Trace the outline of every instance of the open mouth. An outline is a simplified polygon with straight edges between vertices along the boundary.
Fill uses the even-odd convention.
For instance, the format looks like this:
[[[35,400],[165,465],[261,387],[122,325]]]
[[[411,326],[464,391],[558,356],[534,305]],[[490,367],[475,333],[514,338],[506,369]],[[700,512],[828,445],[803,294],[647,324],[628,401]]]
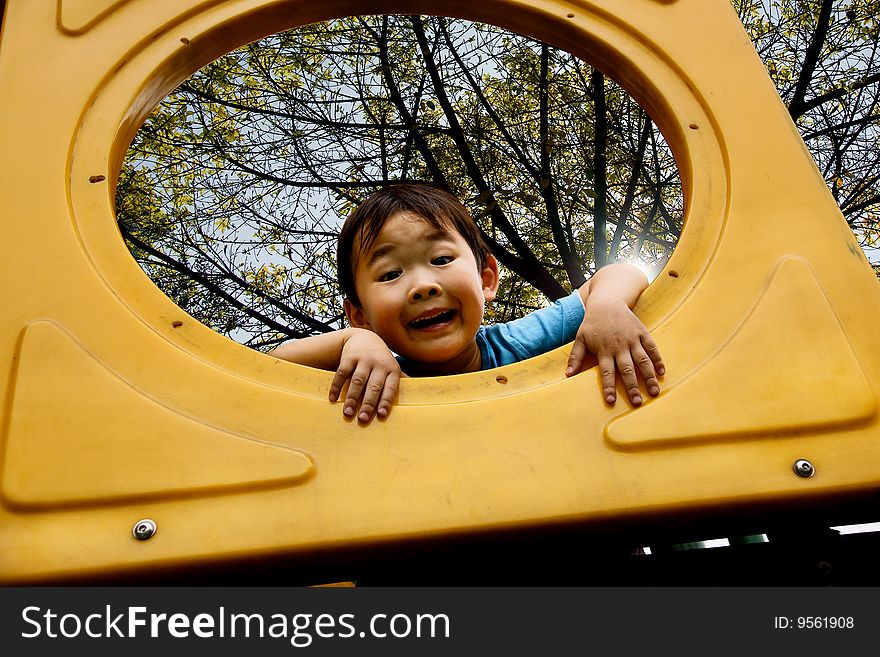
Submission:
[[[424,329],[450,321],[456,312],[453,310],[449,309],[447,310],[439,310],[433,313],[421,316],[408,322],[409,327],[417,329]]]

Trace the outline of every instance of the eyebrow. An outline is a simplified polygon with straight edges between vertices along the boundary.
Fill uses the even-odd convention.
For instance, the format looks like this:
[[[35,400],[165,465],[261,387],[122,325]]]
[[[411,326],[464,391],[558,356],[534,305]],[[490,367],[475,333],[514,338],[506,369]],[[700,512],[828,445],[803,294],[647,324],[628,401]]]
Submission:
[[[393,251],[399,244],[394,243],[387,243],[375,249],[370,255],[367,265],[372,265],[375,261]],[[430,242],[437,242],[450,239],[449,231],[435,230],[423,238]]]

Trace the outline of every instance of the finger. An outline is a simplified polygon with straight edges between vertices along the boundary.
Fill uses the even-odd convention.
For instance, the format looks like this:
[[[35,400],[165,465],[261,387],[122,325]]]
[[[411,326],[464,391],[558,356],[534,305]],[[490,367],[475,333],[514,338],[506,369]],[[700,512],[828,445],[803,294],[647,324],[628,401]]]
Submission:
[[[369,378],[370,369],[359,364],[351,376],[347,393],[343,409],[343,414],[348,417],[353,417],[366,385]]]
[[[335,373],[330,385],[329,394],[329,402],[335,402],[339,399],[340,393],[347,380],[349,379],[355,366],[354,362],[346,360],[347,361],[341,361],[339,367]]]
[[[391,407],[395,400],[398,392],[400,375],[400,371],[392,371],[386,378],[379,401],[377,411],[377,415],[384,418],[389,414]]]
[[[579,372],[588,350],[583,340],[577,338],[574,343],[567,363],[566,376],[571,376]]]
[[[653,339],[650,335],[644,335],[641,339],[642,345],[653,363],[654,368],[658,376],[662,376],[665,375],[665,365],[662,359],[659,348]]]
[[[635,366],[634,365],[629,351],[621,351],[615,359],[625,389],[632,404],[636,406],[641,405],[642,401],[641,393],[639,389]]]
[[[361,422],[367,422],[372,418],[385,384],[387,373],[382,370],[373,369],[364,387],[363,394],[363,398],[358,411],[358,420]]]
[[[647,391],[650,395],[655,396],[660,393],[660,387],[656,375],[653,362],[641,345],[641,344],[634,346],[631,353],[634,363],[645,382]]]
[[[603,394],[607,403],[614,404],[616,400],[615,369],[614,359],[608,355],[604,355],[599,357],[598,361],[601,381],[603,389]]]

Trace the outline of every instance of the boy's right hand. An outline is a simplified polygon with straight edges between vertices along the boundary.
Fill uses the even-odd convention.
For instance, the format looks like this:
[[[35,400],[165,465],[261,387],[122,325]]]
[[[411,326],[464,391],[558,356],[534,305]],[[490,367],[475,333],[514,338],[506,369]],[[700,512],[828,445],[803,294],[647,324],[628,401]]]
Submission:
[[[402,375],[400,366],[385,343],[377,334],[365,329],[349,329],[351,334],[344,343],[338,368],[332,380],[329,392],[329,402],[336,402],[347,380],[349,385],[343,406],[343,412],[346,417],[354,417],[356,413],[359,422],[368,423],[374,415],[383,418],[387,416],[398,392],[399,380]]]

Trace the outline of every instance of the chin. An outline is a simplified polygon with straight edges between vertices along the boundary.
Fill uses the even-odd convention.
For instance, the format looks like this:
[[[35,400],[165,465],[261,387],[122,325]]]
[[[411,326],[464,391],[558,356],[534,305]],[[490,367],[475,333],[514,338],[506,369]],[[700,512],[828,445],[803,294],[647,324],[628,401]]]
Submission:
[[[444,363],[455,357],[453,356],[448,356],[444,353],[438,353],[433,351],[427,353],[421,352],[405,357],[413,362],[422,363],[430,365],[436,365]]]
[[[428,349],[420,350],[411,356],[405,357],[416,362],[432,365],[439,365],[453,360],[460,355],[462,350],[449,348],[451,349]]]

